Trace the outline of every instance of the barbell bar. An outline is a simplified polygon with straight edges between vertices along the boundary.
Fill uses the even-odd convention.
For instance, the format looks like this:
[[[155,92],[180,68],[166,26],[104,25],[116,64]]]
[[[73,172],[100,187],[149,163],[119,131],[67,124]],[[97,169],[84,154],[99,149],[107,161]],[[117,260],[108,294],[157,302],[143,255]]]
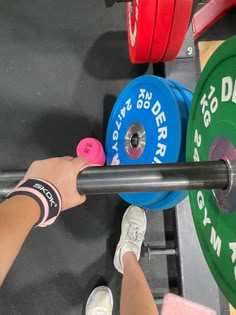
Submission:
[[[145,165],[106,166],[102,167],[89,167],[84,170],[78,175],[77,184],[78,191],[83,194],[89,195],[98,194],[114,194],[122,192],[144,192],[161,191],[184,190],[209,189],[225,189],[234,184],[234,175],[236,171],[236,161],[226,163],[223,159],[218,161],[176,163]],[[0,172],[0,197],[4,198],[7,194],[24,176],[25,172]]]

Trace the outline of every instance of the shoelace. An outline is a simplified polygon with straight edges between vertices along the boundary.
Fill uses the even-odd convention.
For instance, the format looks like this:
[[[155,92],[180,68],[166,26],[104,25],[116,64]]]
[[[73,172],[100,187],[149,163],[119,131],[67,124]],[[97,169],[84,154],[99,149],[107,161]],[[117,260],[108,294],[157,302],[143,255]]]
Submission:
[[[127,232],[125,239],[129,240],[138,241],[142,241],[143,239],[143,233],[139,233],[138,225],[135,223],[131,222],[128,227]]]

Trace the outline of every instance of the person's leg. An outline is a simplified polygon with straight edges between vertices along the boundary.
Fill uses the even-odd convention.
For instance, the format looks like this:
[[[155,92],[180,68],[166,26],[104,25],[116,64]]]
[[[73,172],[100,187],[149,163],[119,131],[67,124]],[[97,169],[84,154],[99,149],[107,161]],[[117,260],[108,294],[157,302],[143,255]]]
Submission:
[[[111,290],[108,287],[104,286],[99,286],[92,291],[87,301],[85,313],[87,314],[85,315],[112,315],[113,303],[113,298]]]
[[[138,262],[140,255],[142,243],[143,242],[146,229],[146,216],[144,210],[136,206],[130,206],[124,214],[122,222],[122,228],[120,240],[117,247],[114,259],[114,264],[117,270],[123,274],[120,307],[121,315],[158,315],[158,311],[144,274]]]
[[[131,252],[126,252],[123,257],[123,265],[124,267],[122,284],[121,297],[120,307],[121,315],[129,315],[133,314],[138,315],[157,315],[158,313],[157,308],[152,295],[144,274],[138,262],[135,254]]]

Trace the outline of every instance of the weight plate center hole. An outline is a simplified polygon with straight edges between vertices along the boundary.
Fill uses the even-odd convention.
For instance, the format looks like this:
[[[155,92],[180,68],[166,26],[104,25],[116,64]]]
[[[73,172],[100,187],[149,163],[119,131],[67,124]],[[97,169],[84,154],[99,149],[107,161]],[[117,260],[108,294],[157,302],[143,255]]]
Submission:
[[[131,145],[133,148],[137,148],[139,144],[139,135],[136,133],[134,133],[131,138]]]
[[[236,201],[235,197],[236,193],[236,150],[234,146],[227,138],[223,137],[217,137],[210,147],[209,155],[208,156],[209,160],[221,160],[225,161],[226,165],[227,165],[229,178],[228,179],[228,186],[224,189],[213,189],[212,192],[217,206],[219,210],[226,214],[231,213],[236,210]]]
[[[142,124],[138,122],[133,122],[128,128],[125,137],[124,148],[127,155],[130,159],[135,160],[139,158],[143,153],[146,145],[146,133],[144,128]]]

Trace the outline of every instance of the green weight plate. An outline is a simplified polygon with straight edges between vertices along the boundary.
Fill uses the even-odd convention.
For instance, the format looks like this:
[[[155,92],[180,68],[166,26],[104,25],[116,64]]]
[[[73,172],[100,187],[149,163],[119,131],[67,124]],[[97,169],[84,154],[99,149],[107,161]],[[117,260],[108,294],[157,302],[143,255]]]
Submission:
[[[203,71],[198,82],[194,95],[188,123],[187,142],[187,161],[205,161],[209,159],[209,155],[213,148],[213,143],[219,139],[227,139],[236,149],[236,35],[222,44],[212,56]],[[219,208],[211,190],[198,190],[189,193],[193,218],[196,230],[203,253],[210,269],[220,289],[231,304],[236,308],[236,210],[228,214],[223,213]]]

